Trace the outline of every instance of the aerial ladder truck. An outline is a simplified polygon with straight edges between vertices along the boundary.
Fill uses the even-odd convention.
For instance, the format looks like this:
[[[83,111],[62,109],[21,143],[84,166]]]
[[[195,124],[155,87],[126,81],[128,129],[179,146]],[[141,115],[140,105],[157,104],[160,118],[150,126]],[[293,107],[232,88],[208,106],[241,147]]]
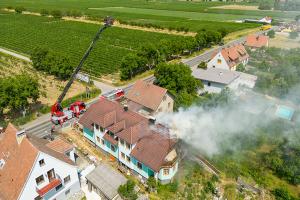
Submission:
[[[104,20],[104,26],[101,27],[96,34],[85,53],[80,61],[78,65],[74,70],[68,82],[64,88],[63,91],[58,98],[56,102],[51,108],[51,121],[55,124],[62,124],[66,121],[74,117],[79,117],[79,115],[86,111],[86,107],[85,103],[81,101],[77,101],[71,104],[67,109],[63,109],[61,105],[62,102],[78,73],[82,67],[85,61],[94,47],[96,43],[99,39],[102,32],[106,29],[112,26],[114,21],[111,17],[106,17]]]

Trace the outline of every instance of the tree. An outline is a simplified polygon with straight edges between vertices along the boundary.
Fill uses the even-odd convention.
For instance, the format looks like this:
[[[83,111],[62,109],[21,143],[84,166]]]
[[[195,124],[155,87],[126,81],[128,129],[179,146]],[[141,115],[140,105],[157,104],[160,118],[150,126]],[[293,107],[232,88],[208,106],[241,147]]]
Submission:
[[[203,87],[202,83],[198,80],[193,77],[191,73],[191,69],[187,66],[183,64],[174,64],[160,63],[155,69],[156,84],[167,89],[171,94],[175,96],[176,107],[181,106],[187,106],[192,104],[196,96],[197,98],[197,93],[198,89]]]
[[[132,180],[128,180],[126,184],[122,185],[118,188],[118,192],[123,199],[128,200],[136,200],[138,197],[134,189],[135,188],[135,184]]]
[[[299,36],[298,32],[290,32],[289,35],[290,40],[291,39],[295,39]]]
[[[276,200],[296,200],[295,198],[291,196],[289,192],[285,189],[281,188],[275,188],[272,192],[272,193],[274,196]]]
[[[269,30],[271,31],[268,31],[267,35],[271,38],[275,38],[275,31],[273,30]]]
[[[20,14],[27,9],[23,8],[25,7],[19,6],[15,8],[15,12],[19,14]]]
[[[33,77],[32,77],[28,74],[25,73],[21,75],[17,75],[5,78],[0,79],[0,113],[2,113],[4,109],[16,110],[20,110],[26,108],[32,102],[36,102],[39,97],[40,94],[39,89],[39,84],[37,80]]]
[[[53,10],[52,12],[51,10],[51,15],[55,18],[59,19],[62,18],[63,15],[61,11],[59,10]]]
[[[47,49],[39,47],[36,47],[31,55],[31,59],[33,64],[33,67],[37,69],[38,70],[44,71],[57,77],[64,80],[70,77],[73,71],[73,67],[71,66],[69,58],[61,54],[54,52],[50,51]]]
[[[121,72],[120,75],[121,80],[125,80],[133,78],[136,74],[140,73],[146,70],[146,65],[147,61],[146,59],[135,54],[131,53],[124,57],[121,62],[120,71]]]
[[[147,183],[148,188],[150,192],[155,191],[157,188],[157,182],[155,178],[151,176],[151,177],[148,178]]]
[[[245,72],[245,70],[246,70],[244,65],[241,63],[237,66],[236,70],[241,72]]]
[[[147,66],[149,69],[150,70],[159,62],[160,58],[160,54],[158,50],[154,44],[149,43],[144,45],[139,49],[137,56],[138,55],[139,57],[143,57],[147,59]]]
[[[198,68],[200,68],[206,70],[207,68],[207,63],[202,61],[198,66]]]
[[[259,5],[258,9],[263,10],[271,10],[272,8],[272,2],[269,0],[262,0],[259,4]]]

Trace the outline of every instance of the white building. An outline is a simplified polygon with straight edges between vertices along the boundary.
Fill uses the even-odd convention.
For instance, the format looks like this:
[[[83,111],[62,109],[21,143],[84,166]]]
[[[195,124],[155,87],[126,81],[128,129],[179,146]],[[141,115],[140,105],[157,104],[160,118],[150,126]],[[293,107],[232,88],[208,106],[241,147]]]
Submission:
[[[9,124],[5,132],[0,135],[0,158],[1,162],[0,173],[0,199],[7,200],[25,200],[54,199],[59,200],[66,199],[76,192],[80,191],[80,185],[76,166],[75,165],[74,147],[60,139],[57,139],[51,142],[31,136],[29,137],[25,135],[25,132],[19,132],[13,125]]]
[[[240,87],[244,87],[253,88],[255,85],[257,78],[256,76],[240,72],[221,69],[215,68],[209,68],[206,70],[201,69],[197,68],[198,69],[194,68],[192,74],[195,78],[201,80],[204,86],[204,88],[198,92],[201,93],[207,92],[212,93],[218,93],[220,92],[226,87],[234,91],[238,89]]]
[[[224,48],[218,52],[214,53],[211,60],[207,63],[207,67],[210,68],[216,68],[220,69],[231,70],[235,71],[237,66],[242,63],[245,67],[246,66],[248,62],[249,56],[246,50],[242,44],[238,44],[227,48]]]

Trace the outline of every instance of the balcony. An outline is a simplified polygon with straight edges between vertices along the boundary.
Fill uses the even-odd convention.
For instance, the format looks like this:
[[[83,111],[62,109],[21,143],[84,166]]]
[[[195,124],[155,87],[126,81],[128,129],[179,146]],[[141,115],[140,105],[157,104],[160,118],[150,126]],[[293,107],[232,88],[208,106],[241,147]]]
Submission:
[[[53,196],[58,192],[64,188],[62,181],[59,175],[56,174],[56,178],[52,178],[49,182],[48,184],[41,188],[36,188],[36,190],[40,197],[41,197],[46,200],[51,198]]]

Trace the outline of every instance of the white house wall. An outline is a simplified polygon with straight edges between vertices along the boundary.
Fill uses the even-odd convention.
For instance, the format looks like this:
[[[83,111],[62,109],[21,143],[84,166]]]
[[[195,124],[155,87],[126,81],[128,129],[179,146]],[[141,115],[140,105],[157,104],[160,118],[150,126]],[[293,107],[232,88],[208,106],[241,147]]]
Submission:
[[[62,180],[63,188],[55,195],[51,197],[51,199],[62,200],[67,198],[71,195],[80,190],[80,185],[77,171],[77,167],[68,164],[44,153],[40,152],[35,162],[31,172],[23,190],[19,198],[21,200],[32,200],[38,196],[36,189],[37,187],[40,189],[50,183],[47,177],[47,172],[54,168],[55,174],[59,175]],[[44,182],[37,186],[36,181],[36,178],[41,175],[45,176],[44,177]],[[69,175],[70,175],[71,180],[64,186],[63,179]],[[45,164],[42,166],[39,165],[39,160],[44,159]],[[70,192],[66,197],[65,192],[70,188]]]
[[[219,83],[205,81],[203,80],[202,82],[204,87],[205,88],[201,89],[202,90],[198,92],[203,93],[203,89],[205,92],[212,93],[220,93],[222,90],[223,89],[227,86],[226,85]],[[210,87],[209,85],[210,82]]]
[[[230,68],[227,63],[223,56],[222,55],[220,51],[218,54],[207,63],[207,67],[210,68],[216,68],[221,69],[230,70]],[[218,63],[218,59],[222,60],[221,61],[221,63]]]
[[[170,113],[168,112],[173,112],[174,100],[169,94],[166,94],[159,106],[157,110],[156,109],[156,113],[163,112]]]

